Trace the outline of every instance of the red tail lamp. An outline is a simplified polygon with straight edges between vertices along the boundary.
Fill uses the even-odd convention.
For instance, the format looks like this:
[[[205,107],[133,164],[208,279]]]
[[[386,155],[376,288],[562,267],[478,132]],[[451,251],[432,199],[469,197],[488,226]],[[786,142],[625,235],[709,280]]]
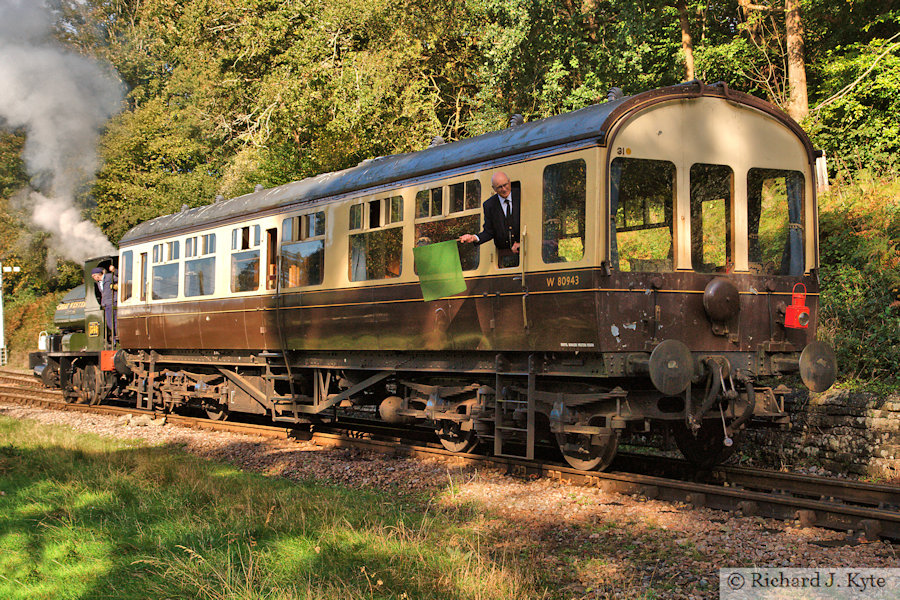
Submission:
[[[809,309],[806,305],[806,286],[802,283],[798,283],[793,287],[792,294],[792,304],[786,308],[785,315],[785,327],[790,328],[808,328],[810,319],[810,313]],[[798,292],[798,287],[802,289]]]

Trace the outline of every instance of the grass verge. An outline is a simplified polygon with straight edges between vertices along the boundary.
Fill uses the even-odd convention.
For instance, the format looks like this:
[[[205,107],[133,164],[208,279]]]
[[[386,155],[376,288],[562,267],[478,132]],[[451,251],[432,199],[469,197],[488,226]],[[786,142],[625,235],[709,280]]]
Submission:
[[[0,417],[0,597],[8,600],[30,598],[189,598],[228,599],[467,598],[478,599],[534,597],[533,582],[514,556],[484,552],[478,527],[441,513],[421,509],[421,504],[388,494],[268,478],[197,458],[172,447],[153,447],[78,433],[70,430]]]

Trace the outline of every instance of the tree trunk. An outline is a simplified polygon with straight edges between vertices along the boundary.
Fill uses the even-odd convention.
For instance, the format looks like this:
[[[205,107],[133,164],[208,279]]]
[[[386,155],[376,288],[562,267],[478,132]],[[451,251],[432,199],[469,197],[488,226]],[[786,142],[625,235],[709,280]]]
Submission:
[[[788,112],[793,119],[799,121],[806,117],[809,112],[804,51],[804,31],[800,8],[800,0],[785,0],[786,45],[788,69],[788,81],[790,93]]]
[[[679,13],[681,29],[681,43],[685,58],[685,81],[690,81],[695,79],[693,48],[690,26],[685,0],[677,0],[676,6]]]

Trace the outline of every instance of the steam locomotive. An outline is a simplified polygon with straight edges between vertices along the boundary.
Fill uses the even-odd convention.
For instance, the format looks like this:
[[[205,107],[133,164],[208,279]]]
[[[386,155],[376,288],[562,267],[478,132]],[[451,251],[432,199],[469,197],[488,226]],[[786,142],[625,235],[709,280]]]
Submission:
[[[694,82],[649,91],[422,151],[370,159],[354,167],[164,216],[137,225],[121,239],[118,256],[99,257],[85,263],[85,292],[66,297],[57,312],[61,333],[44,337],[44,350],[32,355],[32,367],[46,384],[62,387],[71,401],[97,403],[114,393],[132,398],[137,407],[170,411],[192,406],[219,420],[235,413],[266,415],[274,421],[302,424],[336,421],[350,415],[401,425],[430,426],[448,451],[482,450],[500,456],[534,458],[537,445],[550,440],[575,469],[603,469],[612,461],[623,434],[669,430],[685,457],[700,465],[715,464],[731,452],[733,438],[751,422],[786,423],[780,378],[796,372],[813,392],[831,387],[837,370],[833,351],[816,337],[818,305],[818,230],[813,146],[800,127],[772,104],[725,87]],[[492,173],[503,170],[521,198],[521,249],[514,256],[491,245],[457,245],[465,291],[435,300],[424,300],[413,249],[479,231]],[[117,346],[109,337],[90,271],[112,265],[118,269]]]

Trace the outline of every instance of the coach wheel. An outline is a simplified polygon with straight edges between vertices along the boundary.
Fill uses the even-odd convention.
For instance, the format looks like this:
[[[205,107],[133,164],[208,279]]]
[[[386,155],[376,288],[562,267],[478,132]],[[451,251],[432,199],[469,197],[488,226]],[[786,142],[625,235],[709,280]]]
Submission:
[[[450,452],[459,453],[467,452],[474,448],[478,441],[474,429],[466,431],[462,429],[461,424],[457,422],[448,420],[443,420],[438,422],[438,427],[434,430],[444,448]]]
[[[695,434],[681,420],[672,426],[672,432],[676,445],[686,460],[701,469],[708,469],[726,460],[737,449],[737,444],[734,440],[731,445],[725,445],[725,433],[721,422],[716,420],[706,420]]]
[[[217,421],[224,421],[228,419],[230,415],[228,408],[225,405],[217,403],[214,404],[210,403],[205,405],[205,413],[210,420]]]
[[[618,435],[613,429],[605,428],[605,432],[601,434],[557,433],[556,438],[559,447],[566,461],[572,468],[585,471],[594,470],[602,470],[608,467],[614,458],[618,447]]]

